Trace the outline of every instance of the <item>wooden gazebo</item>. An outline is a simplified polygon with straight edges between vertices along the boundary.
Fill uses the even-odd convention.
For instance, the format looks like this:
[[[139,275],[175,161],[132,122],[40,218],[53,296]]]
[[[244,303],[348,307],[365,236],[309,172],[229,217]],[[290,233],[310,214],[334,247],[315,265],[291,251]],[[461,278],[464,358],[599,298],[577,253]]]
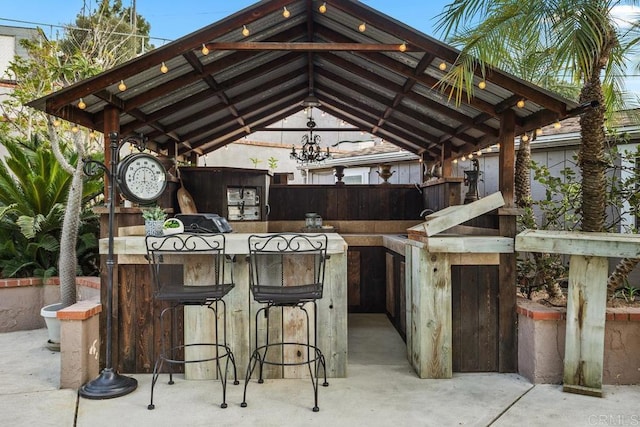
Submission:
[[[435,87],[458,59],[457,50],[377,11],[359,1],[343,0],[263,0],[228,17],[114,68],[31,102],[30,106],[66,120],[104,133],[117,132],[122,136],[143,135],[152,150],[174,157],[190,160],[218,149],[295,113],[310,105],[397,146],[417,154],[426,162],[440,162],[444,177],[450,176],[452,159],[500,143],[500,190],[505,202],[500,214],[500,235],[515,237],[514,186],[514,140],[516,136],[570,116],[579,111],[579,105],[497,69],[492,69],[485,75],[477,74],[473,93],[464,93],[459,104]],[[500,254],[500,290],[500,372],[515,370],[515,254]]]

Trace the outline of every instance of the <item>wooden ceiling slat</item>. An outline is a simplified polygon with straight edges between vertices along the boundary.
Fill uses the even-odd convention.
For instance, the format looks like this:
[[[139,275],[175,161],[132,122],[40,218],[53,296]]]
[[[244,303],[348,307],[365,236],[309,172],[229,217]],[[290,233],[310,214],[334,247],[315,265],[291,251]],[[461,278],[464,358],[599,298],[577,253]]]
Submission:
[[[315,93],[323,104],[321,109],[352,121],[389,141],[409,150],[435,156],[443,152],[457,153],[478,148],[495,140],[499,132],[494,123],[501,121],[501,112],[514,108],[513,103],[521,97],[536,106],[519,110],[515,125],[518,132],[533,129],[562,117],[576,105],[498,70],[488,70],[487,80],[511,93],[512,97],[489,102],[477,97],[463,98],[464,109],[452,104],[444,93],[428,94],[438,83],[437,76],[426,73],[439,58],[453,64],[459,54],[455,49],[379,13],[361,2],[326,0],[333,13],[320,15],[316,0],[271,0],[260,2],[222,20],[101,74],[34,101],[28,105],[98,131],[104,129],[103,105],[114,107],[120,112],[122,134],[143,130],[161,145],[183,139],[178,150],[183,153],[203,153],[230,142],[231,138],[243,135],[283,114],[301,110],[299,103],[308,93]],[[163,62],[188,63],[192,69],[184,73],[184,67],[175,67],[165,76],[151,72]],[[205,59],[199,52],[203,43],[211,49],[232,49],[234,51]],[[354,20],[366,22],[374,30],[361,35],[345,24]],[[118,81],[130,79],[133,92],[121,94],[114,88]],[[294,11],[293,21],[279,22],[284,5]],[[411,61],[397,51],[401,42],[406,40]],[[251,27],[252,35],[244,39],[238,33],[243,24]],[[80,96],[88,103],[88,110],[77,109]],[[256,89],[270,92],[268,97],[252,96]],[[205,127],[200,122],[214,116],[216,120]],[[184,97],[179,95],[188,87],[191,95]],[[356,97],[350,95],[354,89],[360,94]],[[330,63],[326,70],[318,64]],[[141,81],[140,74],[151,76]],[[222,75],[234,77],[221,80]]]
[[[344,120],[348,122],[352,122],[352,118],[343,113],[344,109],[344,104],[342,104],[333,100],[328,100],[324,106],[328,113],[339,119]],[[393,144],[408,151],[415,153],[416,152],[415,147],[403,141],[391,134],[378,131],[377,133],[369,132],[374,135],[380,137]],[[370,121],[364,114],[355,111],[353,115],[365,122]],[[416,153],[419,155],[422,153]]]
[[[389,25],[389,21],[379,14],[373,12],[366,6],[358,2],[334,1],[329,2],[331,7],[335,7],[350,15],[362,17],[368,24],[383,29],[390,34],[395,36],[399,39],[407,42],[408,47],[434,54],[450,63],[454,63],[459,55],[459,51],[437,40],[417,32],[404,25]],[[557,113],[562,117],[566,116],[567,111],[565,103],[548,94],[540,88],[535,87],[530,83],[491,67],[485,78],[501,87],[521,96]],[[481,71],[476,69],[476,75],[482,76]]]
[[[333,81],[338,82],[347,87],[355,85],[356,84],[347,79],[326,70],[323,70],[318,73]],[[389,104],[388,100],[374,93],[362,86],[358,85],[358,92],[376,101],[385,105]],[[427,123],[432,127],[446,133],[454,133],[456,130],[439,122],[431,120]],[[376,79],[379,79],[378,84],[395,92],[401,91],[403,89],[392,83],[382,79],[376,76]],[[420,121],[427,122],[415,116],[415,112],[410,112],[408,108],[400,106],[396,106],[395,110],[402,111]],[[455,137],[467,142],[471,142],[472,137],[463,133],[452,135]],[[365,70],[358,70],[354,70],[356,75],[363,76],[368,72]],[[439,139],[434,136],[424,138],[432,141],[436,141]],[[405,126],[405,124],[400,125]]]
[[[378,116],[380,112],[366,103],[361,102],[354,98],[349,97],[334,89],[327,87],[323,87],[321,92],[327,93],[333,97],[341,100],[343,105],[350,107],[349,113],[363,112],[373,116]],[[388,122],[389,127],[385,127],[384,124],[374,126],[380,129],[384,127],[388,129],[391,127],[397,128],[398,135],[407,140],[413,140],[412,135],[407,132],[412,132],[414,137],[422,138],[433,143],[435,141],[434,137],[421,129],[406,122],[399,125]],[[419,147],[423,147],[420,143],[415,145]],[[414,148],[412,151],[416,151]]]
[[[351,97],[342,92],[330,87],[322,87],[322,92],[326,92],[339,99],[349,100],[349,103],[345,103],[348,112],[355,114],[356,110],[364,111],[375,118],[369,119],[369,123],[372,124],[372,129],[378,126],[377,118],[381,115],[380,111],[374,109],[368,104]],[[367,89],[356,84],[352,81],[338,76],[326,70],[322,70],[319,74],[342,86],[348,85],[360,94],[364,94],[367,98],[382,105],[387,105],[390,101],[383,96],[373,93]],[[432,142],[438,139],[434,136],[429,134],[425,131],[414,127],[418,137]],[[400,128],[407,126],[412,127],[411,125],[405,122],[393,121]],[[321,100],[324,102],[324,98]]]
[[[388,121],[385,125],[375,127],[386,130],[390,133],[392,128],[398,136],[408,141],[413,141],[420,138],[430,142],[436,141],[433,136],[429,135],[422,130],[408,123],[404,122],[400,124],[393,124]],[[333,101],[334,106],[339,104],[348,113],[361,118],[368,117],[362,113],[365,113],[370,116],[376,116],[380,113],[372,107],[359,102],[355,99],[344,96],[336,98],[334,95],[334,99],[339,99],[339,101]],[[425,148],[424,145],[416,142],[414,146]],[[414,152],[420,151],[411,146],[410,150]],[[329,90],[329,88],[326,88],[322,91]]]
[[[181,135],[184,140],[193,140],[200,137],[200,135],[206,134],[211,128],[215,128],[220,122],[227,123],[230,121],[228,120],[221,120],[214,124],[210,123],[190,131]],[[267,99],[253,104],[253,109],[258,110],[266,107],[270,107],[273,103],[272,99]],[[291,91],[293,93],[303,88],[303,86],[293,87]],[[196,148],[199,144],[191,144]],[[245,114],[249,114],[248,110]]]
[[[218,89],[204,91],[187,98],[179,100],[177,103],[169,105],[149,115],[149,120],[156,121],[173,114],[181,109],[186,108],[215,96],[221,97],[227,91],[252,79],[257,79],[267,73],[291,62],[297,60],[297,56],[289,54],[265,64],[262,67],[253,69],[241,75],[239,75],[222,83],[217,84]],[[268,88],[273,87],[277,84],[281,84],[294,78],[296,75],[289,73],[283,77],[277,78],[270,82],[267,82],[260,87]],[[142,127],[145,123],[130,124],[130,126]]]
[[[225,145],[238,139],[248,134],[249,133],[240,134],[240,136],[235,133],[238,129],[232,127],[228,127],[224,130],[220,130],[216,132],[198,140],[191,141],[191,145],[194,147],[205,147],[214,143],[215,140],[215,146]],[[255,124],[274,114],[274,111],[283,111],[275,118],[268,122],[270,123],[275,123],[285,117],[287,117],[302,109],[301,105],[291,105],[291,103],[285,101],[273,106],[272,110],[255,115],[249,119],[252,121],[246,126],[250,129]],[[233,136],[228,136],[226,140],[218,140],[230,134]],[[180,154],[187,154],[184,152],[180,152]]]

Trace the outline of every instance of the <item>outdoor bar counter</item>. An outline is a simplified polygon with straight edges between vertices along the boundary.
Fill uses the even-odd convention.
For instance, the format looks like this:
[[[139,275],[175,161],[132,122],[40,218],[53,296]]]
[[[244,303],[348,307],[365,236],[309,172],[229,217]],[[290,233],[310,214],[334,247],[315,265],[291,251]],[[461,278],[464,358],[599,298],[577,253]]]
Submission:
[[[151,282],[147,267],[145,237],[141,236],[114,237],[114,252],[117,264],[115,281],[118,285],[114,313],[117,342],[114,347],[120,369],[126,372],[152,370],[155,354],[150,354],[159,343],[158,307],[154,307],[152,299]],[[318,310],[317,316],[318,346],[326,357],[327,376],[335,378],[347,377],[347,242],[337,233],[328,233],[328,250],[323,297],[317,304]],[[248,362],[255,332],[255,314],[261,305],[254,302],[249,290],[248,245],[248,236],[254,233],[235,233],[226,234],[226,254],[235,255],[234,268],[235,288],[225,297],[227,313],[227,338],[235,357],[239,377],[243,376]],[[186,307],[184,313],[184,342],[214,342],[213,321],[209,309],[202,307]],[[278,333],[285,341],[299,339],[307,333],[300,310],[284,308],[281,322],[270,322],[281,325],[277,331],[271,330],[270,334],[273,339],[278,339]],[[305,366],[293,367],[265,366],[265,376],[269,378],[288,377],[302,377],[309,374]],[[185,377],[189,379],[200,379],[215,378],[215,363],[186,364]],[[108,239],[100,239],[100,254],[106,254],[108,250]],[[185,266],[189,261],[190,255],[185,255]],[[285,359],[296,355],[284,355]]]

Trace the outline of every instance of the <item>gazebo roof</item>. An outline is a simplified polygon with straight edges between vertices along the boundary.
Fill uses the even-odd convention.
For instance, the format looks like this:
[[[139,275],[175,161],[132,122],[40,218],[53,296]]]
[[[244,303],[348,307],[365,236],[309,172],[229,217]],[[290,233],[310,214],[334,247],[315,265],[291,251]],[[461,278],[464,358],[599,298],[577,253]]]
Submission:
[[[33,101],[29,105],[66,120],[100,131],[105,129],[105,109],[117,110],[121,136],[144,134],[155,150],[162,150],[176,142],[178,155],[205,154],[279,121],[305,108],[303,101],[312,94],[320,102],[317,108],[358,128],[426,158],[453,157],[493,145],[498,138],[501,117],[506,110],[514,109],[516,134],[534,129],[571,115],[577,104],[494,68],[485,77],[486,89],[478,89],[477,85],[483,78],[477,74],[475,91],[469,99],[464,94],[460,106],[434,86],[446,72],[439,68],[443,62],[448,69],[458,56],[458,51],[357,1],[343,0],[263,0],[217,22],[100,74]],[[515,106],[519,100],[526,100],[523,109]],[[77,107],[81,98],[86,105],[84,109]],[[358,30],[361,23],[367,24],[364,32]],[[319,12],[320,5],[326,5],[326,13]],[[121,82],[125,82],[126,90],[118,89]],[[241,32],[245,27],[250,32],[247,37]],[[399,51],[403,42],[407,48],[405,52]],[[290,16],[282,16],[285,6]],[[210,51],[203,54],[203,45]]]

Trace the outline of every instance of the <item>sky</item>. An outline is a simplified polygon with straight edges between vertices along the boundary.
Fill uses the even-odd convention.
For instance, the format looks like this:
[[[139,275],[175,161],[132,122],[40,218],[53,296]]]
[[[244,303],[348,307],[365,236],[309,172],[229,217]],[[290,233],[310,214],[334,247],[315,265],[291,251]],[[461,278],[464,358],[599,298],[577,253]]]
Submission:
[[[255,3],[256,0],[168,0],[122,0],[124,6],[129,6],[135,1],[137,10],[151,25],[151,43],[157,47],[218,21]],[[90,10],[94,10],[99,0],[0,0],[0,25],[30,27],[41,26],[50,39],[56,39],[62,32],[62,25],[73,23],[77,14],[85,7]],[[429,35],[439,38],[434,29],[438,16],[452,0],[360,0],[365,4],[393,18]],[[627,78],[627,89],[640,97],[640,77]],[[634,16],[628,7],[624,6],[618,9],[618,15],[623,19]]]
[[[136,9],[151,25],[152,43],[157,46],[176,39],[217,21],[255,3],[251,0],[179,0],[136,0]],[[49,38],[55,38],[56,31],[62,30],[57,26],[73,23],[76,16],[82,9],[84,5],[91,10],[95,9],[98,0],[0,0],[0,25],[27,27],[42,26]],[[435,35],[433,31],[436,16],[450,0],[361,0],[367,5],[429,35]],[[122,0],[124,6],[130,6],[133,0]]]

